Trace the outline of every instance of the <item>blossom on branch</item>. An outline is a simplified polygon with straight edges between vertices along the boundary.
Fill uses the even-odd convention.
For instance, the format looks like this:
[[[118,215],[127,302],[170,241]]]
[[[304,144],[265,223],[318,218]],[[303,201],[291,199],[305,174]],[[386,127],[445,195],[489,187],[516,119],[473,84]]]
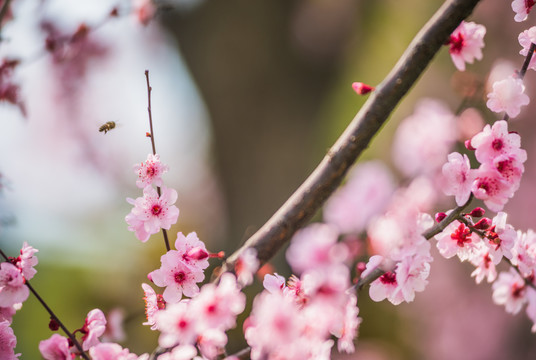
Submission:
[[[471,186],[474,179],[474,170],[471,170],[469,159],[464,153],[463,157],[460,153],[455,152],[448,155],[448,162],[443,165],[442,172],[445,182],[443,190],[446,195],[454,195],[458,206],[461,206],[467,202],[471,193]]]
[[[65,337],[58,334],[53,334],[49,339],[41,341],[39,344],[39,350],[42,357],[46,360],[63,360],[74,359],[74,354],[70,352],[69,340]]]
[[[169,170],[168,166],[162,163],[158,154],[154,155],[153,154],[149,154],[146,161],[139,164],[134,165],[134,172],[138,174],[138,178],[135,184],[140,188],[144,188],[148,185],[162,186],[163,184],[161,176]]]
[[[152,234],[159,232],[161,228],[169,230],[172,224],[176,223],[179,213],[179,209],[174,204],[177,199],[177,192],[173,189],[162,186],[162,196],[159,196],[157,191],[149,185],[144,188],[143,192],[144,196],[136,199],[127,198],[127,202],[135,206],[125,218],[126,221],[129,226],[128,229],[135,232],[137,238],[142,242],[146,242]]]
[[[508,272],[501,272],[497,280],[492,284],[493,292],[492,298],[494,302],[499,305],[505,305],[506,311],[516,315],[527,301],[527,291],[525,282],[513,268]]]
[[[9,307],[15,304],[24,302],[29,297],[29,290],[25,283],[25,281],[19,268],[8,262],[4,262],[0,264],[0,307]]]
[[[94,309],[89,312],[86,318],[84,326],[79,330],[84,334],[82,338],[83,343],[81,344],[85,352],[95,345],[99,344],[99,337],[105,332],[106,328],[106,319],[103,313],[100,309]]]
[[[527,56],[531,46],[534,42],[536,45],[536,26],[534,26],[520,33],[518,37],[518,40],[523,49],[521,49],[519,53],[524,56]],[[533,54],[528,67],[530,69],[536,70],[536,56]]]
[[[484,43],[483,39],[486,33],[486,28],[482,25],[477,24],[473,22],[468,22],[462,21],[458,27],[454,31],[445,45],[449,45],[449,52],[453,62],[457,69],[464,72],[466,66],[465,63],[473,63],[475,59],[480,60],[482,59],[482,48],[484,47]]]
[[[16,258],[15,265],[21,270],[22,274],[26,280],[30,280],[35,275],[37,271],[32,267],[37,266],[38,260],[34,255],[38,250],[28,245],[25,241],[20,252],[20,257]]]
[[[17,340],[11,327],[9,321],[0,321],[0,359],[5,360],[17,360],[21,354],[15,354],[14,349],[17,343]]]

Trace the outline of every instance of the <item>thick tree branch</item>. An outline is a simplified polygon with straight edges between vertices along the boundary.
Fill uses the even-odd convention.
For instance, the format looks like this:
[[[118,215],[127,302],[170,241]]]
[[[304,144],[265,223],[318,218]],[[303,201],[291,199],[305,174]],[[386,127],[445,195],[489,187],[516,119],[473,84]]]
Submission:
[[[266,262],[291,238],[295,231],[306,224],[338,186],[349,169],[384,123],[395,107],[416,81],[459,23],[471,13],[479,0],[452,0],[445,3],[419,32],[396,65],[364,105],[344,132],[310,176],[272,217],[236,251],[229,257],[224,265],[223,270],[231,270],[235,262],[245,249],[252,247],[256,249],[261,264]]]

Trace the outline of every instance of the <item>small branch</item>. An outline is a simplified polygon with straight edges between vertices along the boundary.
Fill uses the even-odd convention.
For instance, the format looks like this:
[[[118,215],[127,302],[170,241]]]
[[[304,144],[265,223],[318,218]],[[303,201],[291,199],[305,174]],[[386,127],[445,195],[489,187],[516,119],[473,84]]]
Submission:
[[[152,117],[151,102],[151,97],[152,87],[150,86],[149,75],[149,71],[145,69],[145,74],[147,87],[148,101],[148,111],[150,130],[150,136],[152,147],[153,155],[156,155],[156,150],[154,136]],[[166,230],[162,228],[162,231],[165,243],[166,250],[169,251],[171,250],[168,237]],[[157,187],[157,191],[159,198],[161,195],[161,191],[160,187]]]
[[[2,26],[2,22],[7,14],[8,12],[11,1],[12,0],[5,0],[5,1],[1,9],[0,10],[0,32],[1,34]],[[0,40],[1,42],[1,37]]]
[[[471,202],[473,199],[473,195],[472,192],[469,198],[463,206],[459,206],[454,209],[439,223],[438,223],[423,233],[422,235],[428,240],[441,232],[451,223],[455,220],[458,220],[463,217],[460,216],[465,209]]]
[[[52,319],[56,321],[61,328],[80,352],[80,356],[86,360],[90,360],[88,356],[84,351],[82,347],[76,338],[66,327],[55,314],[52,310],[41,297],[34,288],[30,285],[29,281],[25,279],[25,284],[29,289],[31,293],[32,293],[45,309],[49,314]],[[8,256],[0,249],[0,254],[7,262],[11,262]]]
[[[245,250],[251,247],[256,249],[261,265],[268,261],[292,236],[296,231],[307,223],[339,185],[349,169],[360,155],[369,145],[373,137],[379,130],[396,106],[410,89],[445,42],[448,37],[461,21],[469,15],[480,0],[452,0],[445,3],[419,32],[396,65],[364,105],[312,174],[268,221],[236,251],[229,257],[223,267],[224,271],[232,270],[235,262]]]

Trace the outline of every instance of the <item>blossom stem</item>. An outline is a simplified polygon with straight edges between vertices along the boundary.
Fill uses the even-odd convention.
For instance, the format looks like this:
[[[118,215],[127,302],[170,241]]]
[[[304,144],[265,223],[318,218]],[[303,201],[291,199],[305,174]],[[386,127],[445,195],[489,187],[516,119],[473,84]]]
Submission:
[[[51,318],[58,324],[74,345],[80,351],[80,356],[86,360],[90,360],[88,356],[84,351],[81,345],[76,338],[66,327],[47,304],[44,300],[31,285],[28,280],[25,280],[25,284],[31,292],[41,304],[49,314]],[[6,261],[10,262],[10,261],[6,254],[0,249],[0,254],[4,257]]]
[[[148,112],[150,129],[150,136],[153,154],[156,155],[156,149],[154,137],[153,125],[152,118],[151,101],[151,97],[152,87],[150,86],[149,75],[149,71],[145,69],[145,74],[147,87],[148,101],[148,109],[147,107]],[[162,228],[162,231],[167,252],[171,250],[168,237],[166,230]],[[157,185],[157,191],[159,198],[161,195],[161,189]]]
[[[291,238],[296,231],[308,222],[340,184],[347,172],[361,154],[369,145],[373,137],[380,129],[396,106],[407,93],[460,22],[470,14],[480,0],[452,0],[444,3],[413,40],[399,61],[359,111],[347,128],[314,171],[296,191],[268,221],[236,251],[228,258],[223,267],[223,271],[233,270],[234,264],[247,248],[255,248],[261,266],[277,253],[282,246]]]

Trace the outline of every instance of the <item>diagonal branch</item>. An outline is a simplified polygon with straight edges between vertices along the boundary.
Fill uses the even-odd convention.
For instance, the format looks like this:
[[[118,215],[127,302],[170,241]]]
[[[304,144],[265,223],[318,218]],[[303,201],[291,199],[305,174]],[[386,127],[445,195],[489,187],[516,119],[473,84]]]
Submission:
[[[275,214],[252,236],[236,251],[229,257],[224,265],[223,270],[231,270],[238,257],[249,247],[256,248],[260,264],[267,262],[292,236],[299,228],[305,225],[340,184],[346,173],[382,126],[396,106],[416,81],[459,23],[471,13],[479,0],[452,0],[445,2],[417,35],[395,66],[364,105],[315,170]]]

